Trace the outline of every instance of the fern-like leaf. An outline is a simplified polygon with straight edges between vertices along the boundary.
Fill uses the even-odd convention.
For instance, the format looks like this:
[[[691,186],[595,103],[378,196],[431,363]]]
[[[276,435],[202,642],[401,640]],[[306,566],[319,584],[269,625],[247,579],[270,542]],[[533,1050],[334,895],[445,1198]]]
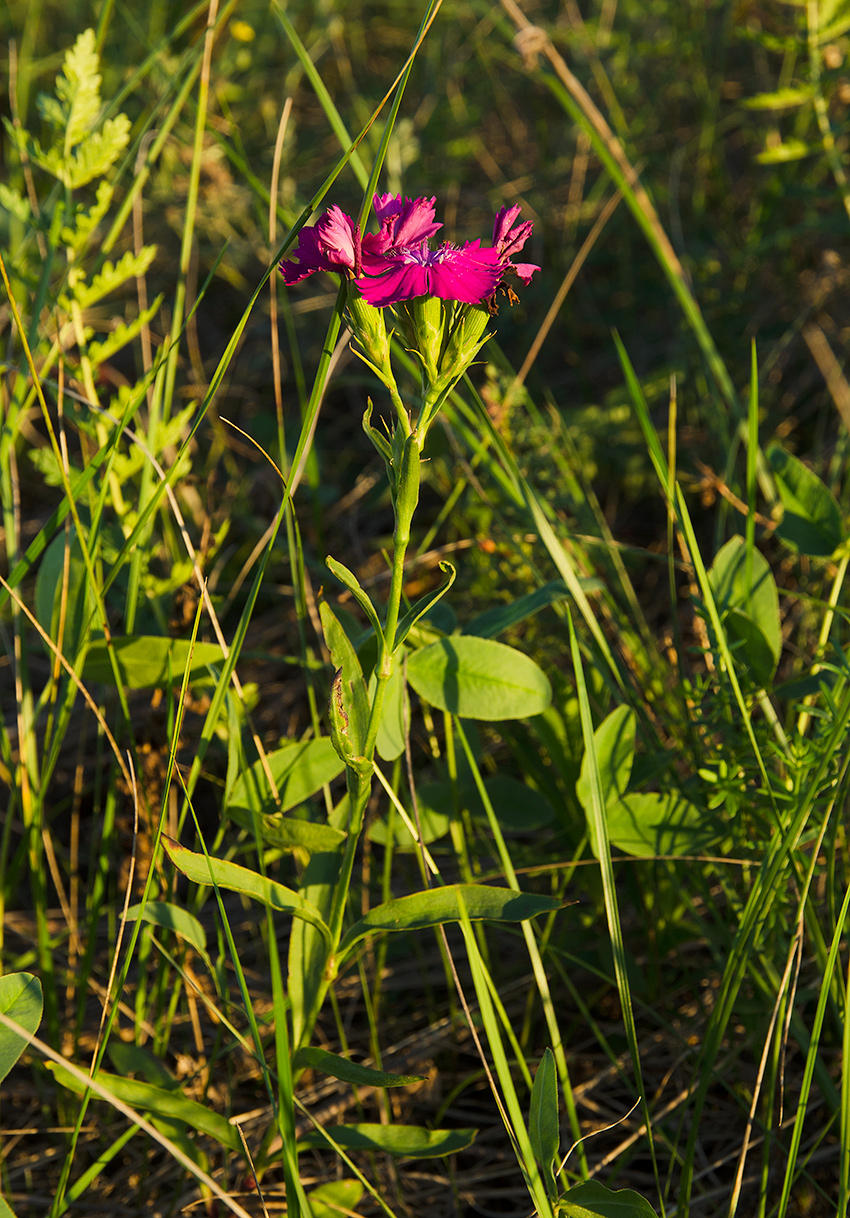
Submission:
[[[94,366],[100,366],[113,355],[136,338],[144,326],[149,323],[160,307],[163,298],[160,294],[149,308],[145,309],[132,321],[128,323],[120,323],[105,340],[90,343],[88,347],[88,355],[91,362]]]
[[[100,77],[95,33],[92,28],[79,35],[75,44],[66,54],[63,73],[56,79],[56,95],[66,115],[65,138],[66,155],[94,129],[100,108]]]
[[[115,265],[109,261],[104,262],[101,272],[88,284],[81,275],[72,283],[69,276],[69,283],[72,287],[74,298],[80,307],[85,309],[90,307],[121,286],[128,280],[145,274],[155,256],[157,247],[152,245],[143,247],[138,256],[128,250]],[[70,301],[64,296],[60,301],[64,308],[69,308]]]

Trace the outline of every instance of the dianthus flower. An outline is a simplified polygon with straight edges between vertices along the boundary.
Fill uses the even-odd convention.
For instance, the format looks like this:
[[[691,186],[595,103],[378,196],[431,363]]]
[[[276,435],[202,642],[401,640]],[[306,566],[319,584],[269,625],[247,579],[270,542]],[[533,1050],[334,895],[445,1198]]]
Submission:
[[[286,285],[290,286],[319,271],[329,271],[355,277],[362,273],[362,245],[359,226],[337,206],[333,205],[314,226],[301,228],[299,235],[299,241],[294,253],[298,261],[284,260],[279,265]]]
[[[520,251],[524,246],[531,234],[533,226],[531,221],[527,221],[514,228],[512,226],[522,210],[519,204],[509,208],[503,208],[495,217],[493,233],[493,246],[498,251],[504,270],[513,271],[525,285],[529,283],[534,273],[541,268],[535,264],[515,263],[510,260],[512,255]]]
[[[539,266],[514,262],[511,257],[523,248],[533,229],[530,221],[515,226],[521,207],[503,208],[495,218],[492,246],[483,248],[479,239],[459,246],[444,242],[432,249],[429,241],[443,225],[434,220],[435,198],[403,199],[401,195],[374,195],[373,206],[381,230],[361,237],[358,225],[334,204],[314,226],[302,228],[295,254],[298,261],[284,261],[279,265],[287,287],[321,270],[342,273],[353,280],[366,303],[379,309],[423,296],[477,306],[491,299],[509,274],[514,274],[526,285]]]

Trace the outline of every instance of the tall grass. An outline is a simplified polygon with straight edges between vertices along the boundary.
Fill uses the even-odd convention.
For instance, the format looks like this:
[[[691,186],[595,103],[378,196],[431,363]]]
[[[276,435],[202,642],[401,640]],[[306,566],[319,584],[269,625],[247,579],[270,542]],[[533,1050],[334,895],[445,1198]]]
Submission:
[[[419,6],[200,4],[179,14],[159,0],[140,11],[43,2],[10,6],[0,220],[3,287],[0,482],[2,513],[0,778],[8,792],[0,839],[0,1051],[3,1079],[2,1213],[182,1212],[401,1213],[610,1213],[612,1189],[629,1214],[844,1215],[850,1194],[848,875],[847,455],[845,74],[850,20],[840,3],[733,10],[627,0],[547,8],[462,0]],[[501,205],[522,202],[542,271],[447,400],[428,440],[410,546],[397,527],[398,490],[360,424],[370,398],[375,429],[396,400],[351,353],[344,291],[328,277],[285,291],[275,269],[316,211],[336,200],[366,225],[374,191],[437,196],[449,239],[477,237]],[[472,714],[419,672],[428,648],[462,654],[476,639],[506,643],[552,685],[534,714]],[[332,752],[334,670],[371,699],[364,754]],[[410,344],[395,336],[398,399],[417,409],[424,391]]]

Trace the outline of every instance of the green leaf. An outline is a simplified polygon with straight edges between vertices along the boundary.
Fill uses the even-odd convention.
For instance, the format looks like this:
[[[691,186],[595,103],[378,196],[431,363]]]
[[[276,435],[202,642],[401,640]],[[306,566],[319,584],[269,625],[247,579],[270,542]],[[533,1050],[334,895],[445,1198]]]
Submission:
[[[132,1074],[139,1074],[148,1082],[167,1090],[178,1090],[181,1084],[169,1071],[162,1061],[151,1052],[143,1047],[130,1042],[125,1042],[114,1038],[109,1041],[107,1051],[113,1066],[121,1077],[127,1077]]]
[[[191,1100],[178,1091],[165,1089],[146,1082],[128,1079],[99,1070],[95,1079],[119,1100],[139,1111],[148,1112],[167,1120],[178,1121],[213,1138],[221,1145],[237,1153],[242,1153],[242,1144],[235,1126],[220,1114],[195,1101]],[[58,1083],[77,1094],[85,1092],[85,1084],[57,1063],[45,1062],[46,1067],[54,1074]]]
[[[0,1010],[11,1019],[18,1023],[31,1036],[35,1034],[41,1021],[43,1008],[43,997],[41,983],[35,976],[25,972],[17,972],[0,977]],[[29,1041],[4,1026],[0,1028],[0,1081],[4,1079],[24,1051]]]
[[[493,638],[537,613],[543,608],[566,598],[570,593],[562,580],[553,580],[534,591],[519,598],[511,604],[493,608],[478,616],[464,628],[463,634],[485,638]],[[595,579],[579,581],[586,593],[601,591],[603,587],[602,581]]]
[[[340,958],[360,939],[376,931],[396,932],[416,930],[461,920],[463,906],[471,920],[518,922],[561,908],[563,903],[557,898],[535,895],[498,887],[470,884],[458,884],[433,889],[389,901],[374,908],[350,928],[340,944],[339,953]]]
[[[105,340],[90,343],[88,347],[89,360],[94,366],[98,367],[112,358],[116,352],[122,349],[134,340],[145,326],[150,322],[158,311],[164,297],[160,293],[149,307],[141,311],[135,319],[128,323],[118,323]]]
[[[267,755],[266,759],[280,798],[280,805],[275,801],[262,761],[258,761],[237,779],[226,802],[226,808],[231,814],[240,809],[248,813],[285,812],[303,803],[339,775],[345,768],[329,736],[308,741],[292,742]]]
[[[144,921],[162,928],[171,930],[178,934],[195,948],[199,955],[209,964],[207,952],[205,931],[197,918],[187,910],[171,903],[158,901],[147,901],[144,906],[136,904],[127,911],[127,921],[135,921],[141,916]]]
[[[407,1157],[419,1159],[440,1157],[467,1149],[473,1142],[478,1131],[473,1129],[429,1130],[421,1127],[394,1124],[388,1125],[362,1123],[354,1125],[326,1127],[325,1131],[332,1140],[346,1150],[380,1151],[399,1157]],[[300,1140],[299,1147],[328,1147],[328,1141],[320,1130],[312,1130]]]
[[[627,793],[621,799],[607,805],[608,836],[611,844],[632,855],[640,857],[646,856],[692,854],[704,848],[708,835],[702,821],[702,815],[696,807],[676,793],[665,794],[651,793]]]
[[[385,686],[382,710],[376,741],[377,752],[384,761],[393,761],[403,753],[405,746],[405,718],[406,708],[409,704],[407,694],[403,663],[406,650],[403,646],[395,654],[393,671]],[[369,701],[373,701],[377,683],[377,675],[373,672],[369,682],[368,691]]]
[[[432,705],[461,717],[492,721],[530,717],[545,711],[551,700],[551,686],[547,677],[535,662],[518,650],[491,640],[468,635],[443,639],[412,654],[407,665],[408,680],[419,695]]]
[[[555,814],[551,804],[538,790],[509,775],[496,774],[485,778],[484,785],[497,819],[503,828],[512,832],[530,832],[539,829],[552,822]],[[484,815],[484,810],[476,791],[471,791],[468,806],[474,815]]]
[[[369,719],[369,703],[361,666],[353,645],[327,602],[321,601],[320,614],[325,638],[336,672],[332,683],[330,702],[331,738],[339,756],[347,764],[363,758]]]
[[[535,1157],[542,1168],[545,1185],[551,1200],[557,1200],[558,1192],[553,1170],[553,1163],[558,1154],[560,1139],[559,1111],[556,1062],[551,1049],[547,1047],[535,1075],[531,1096],[529,1120],[529,1137]]]
[[[328,555],[325,561],[328,568],[331,572],[352,594],[367,616],[377,637],[383,639],[383,630],[376,609],[354,574],[344,565]]]
[[[0,1195],[0,1218],[16,1218],[14,1213],[6,1201]]]
[[[347,1218],[355,1210],[364,1192],[364,1187],[359,1180],[349,1178],[332,1181],[318,1186],[307,1195],[312,1218]]]
[[[310,853],[335,850],[346,837],[345,833],[330,826],[308,820],[282,814],[254,814],[243,808],[230,808],[228,813],[235,823],[253,834],[257,815],[256,826],[263,841],[281,850],[301,849]]]
[[[770,686],[776,667],[776,662],[771,647],[762,630],[750,616],[738,609],[731,609],[728,614],[725,623],[728,640],[734,655],[740,664],[749,670],[757,683],[763,687]]]
[[[782,641],[778,594],[770,567],[760,552],[753,549],[750,561],[750,587],[747,583],[747,557],[744,539],[735,535],[719,551],[708,574],[714,598],[732,643],[736,641],[743,644],[734,651],[763,686],[770,682],[781,653]]]
[[[591,1180],[582,1183],[569,1190],[558,1203],[559,1212],[567,1218],[657,1218],[656,1212],[642,1196],[633,1190],[624,1190],[612,1191],[595,1181]]]
[[[417,787],[417,801],[422,842],[427,845],[445,836],[450,830],[452,801],[450,784],[446,782],[433,782]],[[393,849],[408,852],[418,849],[417,843],[399,816],[394,814],[393,835]],[[370,841],[383,845],[388,842],[388,823],[386,815],[371,821],[366,835]],[[411,822],[416,823],[415,817],[410,813]]]
[[[812,100],[815,91],[812,86],[799,88],[787,87],[771,92],[764,92],[742,100],[740,104],[747,109],[758,110],[777,110],[798,107]]]
[[[68,148],[79,143],[94,126],[100,109],[100,78],[95,31],[90,28],[79,35],[73,47],[66,52],[62,73],[55,80],[55,97],[41,94],[36,100],[41,117],[61,133]]]
[[[65,613],[60,650],[71,660],[76,656],[83,641],[85,631],[96,605],[95,598],[89,587],[88,576],[76,530],[72,528],[68,534],[61,532],[48,547],[40,563],[36,583],[35,601],[36,615],[40,624],[55,643],[59,643],[60,616],[63,587],[65,587]],[[65,578],[66,548],[68,553],[67,584]]]
[[[97,303],[129,280],[142,277],[148,270],[157,252],[157,246],[143,246],[137,255],[128,250],[115,264],[108,260],[103,263],[100,271],[88,285],[81,281],[74,291],[74,296],[80,307],[86,309]]]
[[[314,926],[328,939],[330,933],[318,910],[293,891],[267,877],[226,860],[208,858],[203,854],[192,852],[164,834],[163,844],[172,862],[187,878],[198,884],[212,886],[214,882],[218,887],[240,892],[276,910],[290,913]]]
[[[633,711],[625,704],[612,711],[594,732],[594,737],[604,805],[608,808],[624,793],[628,784],[634,758],[635,720]],[[576,786],[577,798],[586,812],[593,853],[598,858],[599,852],[592,812],[593,808],[591,784],[590,755],[586,751],[582,764],[579,780]]]
[[[297,1051],[293,1060],[293,1071],[307,1068],[318,1069],[344,1082],[375,1087],[393,1087],[409,1085],[423,1081],[428,1076],[422,1075],[399,1075],[362,1066],[336,1054],[319,1048],[305,1047]]]
[[[444,560],[439,563],[440,570],[447,575],[446,582],[435,592],[430,592],[419,598],[401,618],[396,633],[395,644],[397,648],[407,637],[410,632],[421,619],[426,616],[435,619],[439,616],[434,612],[442,598],[451,587],[456,577],[456,569],[450,562]],[[450,606],[441,606],[450,611]]]
[[[778,446],[771,446],[767,455],[775,476],[784,511],[783,519],[777,529],[777,534],[791,549],[811,557],[829,557],[846,538],[839,506],[832,494],[819,478],[800,461]]]
[[[196,642],[192,650],[191,641],[151,636],[119,636],[111,639],[122,681],[130,690],[161,686],[170,678],[175,684],[180,682],[191,652],[192,657],[191,676],[195,679],[203,675],[208,665],[224,663],[223,650],[216,644]],[[99,638],[91,643],[86,654],[82,675],[84,680],[113,684],[113,677],[106,641]]]
[[[760,164],[774,164],[785,163],[801,159],[817,151],[816,147],[808,144],[802,140],[796,138],[792,138],[786,141],[769,146],[755,156],[755,161]]]

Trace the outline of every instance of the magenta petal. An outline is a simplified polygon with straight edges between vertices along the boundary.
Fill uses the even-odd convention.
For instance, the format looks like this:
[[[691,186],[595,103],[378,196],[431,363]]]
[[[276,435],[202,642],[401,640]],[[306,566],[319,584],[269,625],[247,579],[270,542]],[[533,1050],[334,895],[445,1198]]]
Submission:
[[[534,273],[540,270],[540,266],[534,264],[510,263],[509,265],[525,285],[529,284]]]
[[[374,307],[381,308],[428,293],[428,289],[426,268],[416,263],[408,263],[387,260],[384,274],[375,277],[365,276],[357,281],[357,286],[365,300]]]
[[[480,250],[477,242],[472,242],[459,251],[445,246],[441,258],[435,260],[430,269],[430,285],[432,294],[437,295],[444,299],[473,304],[479,303],[493,293],[502,275],[502,264],[495,249]]]
[[[502,208],[495,218],[493,232],[493,246],[500,248],[502,243],[505,239],[513,223],[518,218],[522,208],[518,205],[508,208]]]
[[[434,222],[435,206],[435,196],[429,200],[424,198],[405,201],[404,207],[393,225],[393,244],[395,248],[406,247],[418,244],[434,235],[443,225]]]
[[[403,202],[402,197],[387,193],[383,195],[374,194],[373,199],[373,208],[376,216],[379,221],[390,218],[399,214],[403,206]]]
[[[337,205],[333,205],[317,224],[316,229],[319,244],[328,263],[336,267],[343,267],[353,271],[358,264],[358,234],[353,221]]]
[[[294,253],[298,261],[285,260],[280,263],[280,269],[287,287],[322,269],[329,269],[326,264],[326,260],[320,248],[316,228],[310,227],[301,229],[299,236],[299,241]]]

